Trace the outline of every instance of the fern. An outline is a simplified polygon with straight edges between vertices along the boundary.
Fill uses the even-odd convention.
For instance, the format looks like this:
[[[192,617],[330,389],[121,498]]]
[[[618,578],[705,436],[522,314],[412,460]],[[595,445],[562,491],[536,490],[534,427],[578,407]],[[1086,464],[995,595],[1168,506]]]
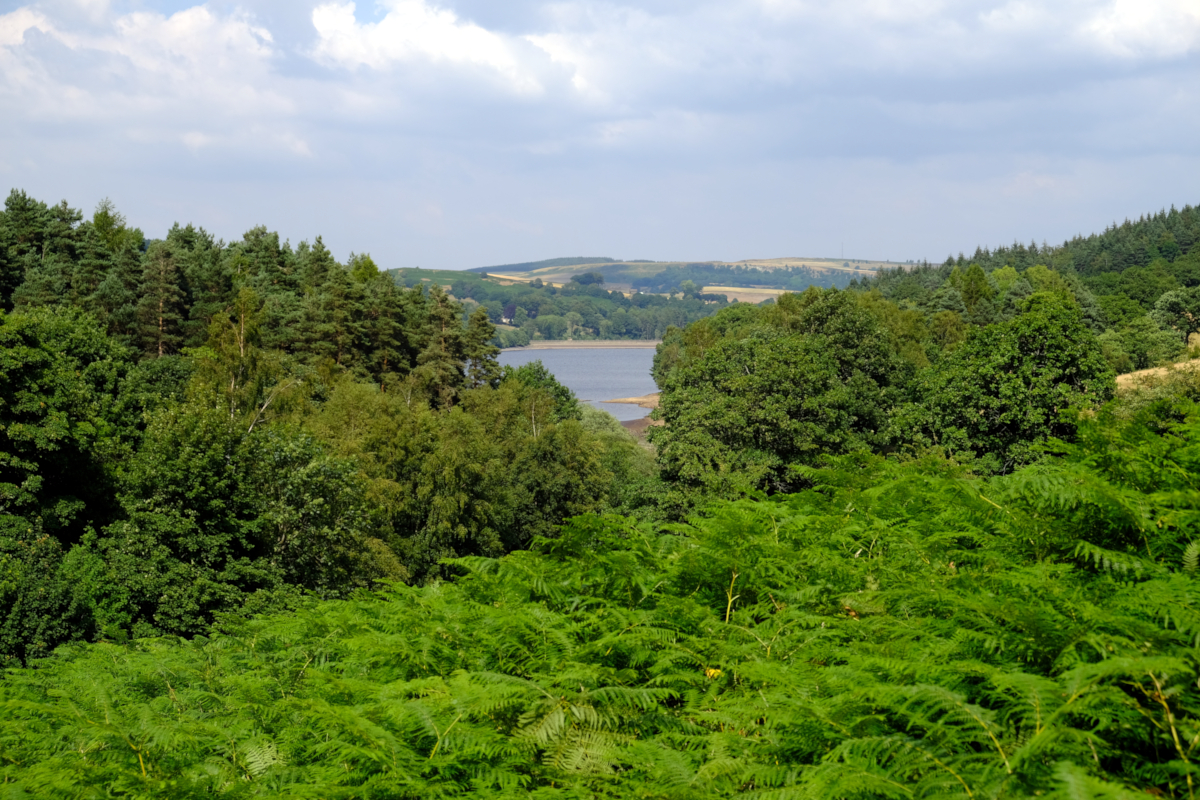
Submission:
[[[71,647],[33,669],[10,671],[0,685],[0,780],[8,791],[40,796],[284,796],[721,798],[1126,797],[1137,791],[1185,798],[1200,734],[1200,692],[1194,654],[1200,635],[1200,599],[1193,573],[1200,555],[1185,506],[1200,469],[1179,428],[1163,434],[1139,433],[1138,453],[1107,459],[1089,439],[1062,459],[998,480],[961,477],[931,461],[904,465],[863,457],[811,471],[820,489],[787,497],[716,504],[689,525],[662,530],[616,517],[572,520],[559,538],[501,559],[456,559],[459,580],[416,588],[399,585],[344,601],[310,602],[293,615],[248,621],[207,639]]]
[[[1185,549],[1181,560],[1184,571],[1190,574],[1194,574],[1200,566],[1200,540],[1190,542]]]

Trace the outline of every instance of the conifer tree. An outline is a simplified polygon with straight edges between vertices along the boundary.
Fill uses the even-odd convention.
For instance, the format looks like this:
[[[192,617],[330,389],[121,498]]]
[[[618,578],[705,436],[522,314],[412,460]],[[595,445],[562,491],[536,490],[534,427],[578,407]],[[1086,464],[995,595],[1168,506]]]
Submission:
[[[93,295],[112,267],[112,253],[105,239],[91,223],[85,223],[81,228],[77,260],[70,271],[68,296],[71,304],[86,307],[87,299]]]
[[[439,284],[433,284],[430,290],[428,310],[422,337],[424,346],[417,359],[418,372],[442,407],[448,407],[454,404],[457,395],[465,380],[464,333],[460,319],[461,307],[448,296]]]
[[[198,346],[204,343],[211,319],[229,303],[233,292],[232,277],[222,259],[223,247],[206,230],[189,225],[182,227],[175,223],[165,238],[174,251],[187,294],[186,302],[188,307],[187,320],[183,323],[184,343],[189,346]]]
[[[347,262],[347,268],[352,279],[357,283],[366,283],[380,275],[378,267],[369,254],[358,254],[351,252]]]
[[[500,350],[492,344],[496,331],[495,327],[490,321],[486,307],[480,307],[471,314],[464,338],[464,355],[466,363],[466,373],[467,385],[472,388],[497,385],[500,375],[500,369],[497,359]]]
[[[0,301],[5,309],[12,309],[12,294],[25,278],[26,267],[41,250],[49,210],[45,204],[28,196],[25,192],[13,189],[6,199],[4,212],[0,217]]]
[[[332,356],[336,364],[345,367],[351,366],[357,361],[362,338],[363,294],[362,286],[354,281],[346,270],[340,269],[331,272],[322,290],[324,314],[332,348]]]
[[[94,230],[110,252],[117,252],[128,247],[138,248],[142,245],[144,237],[140,230],[128,228],[126,218],[116,210],[115,204],[108,198],[104,198],[97,205],[92,217],[91,224]]]
[[[174,351],[182,341],[183,306],[184,292],[180,284],[180,277],[175,254],[166,242],[154,242],[146,252],[137,308],[140,337],[144,351],[159,358]]]
[[[53,305],[70,299],[71,272],[72,264],[52,252],[43,256],[30,256],[25,259],[26,266],[23,282],[13,291],[12,302],[15,308]]]
[[[404,353],[404,321],[405,304],[401,295],[389,277],[378,276],[365,283],[363,302],[363,334],[367,349],[366,366],[371,375],[385,390],[401,376],[409,372],[410,364]]]
[[[114,255],[109,269],[93,293],[83,303],[84,307],[95,315],[105,331],[112,337],[130,347],[140,340],[138,312],[138,289],[143,269],[140,254],[132,249],[126,248]]]
[[[78,255],[76,226],[83,217],[78,210],[70,208],[65,201],[53,207],[23,199],[23,194],[15,198],[10,196],[14,203],[14,210],[6,214],[6,218],[11,217],[14,228],[12,235],[17,242],[18,259],[24,270],[23,283],[13,291],[12,299],[13,305],[22,306],[52,305],[69,300],[71,277]]]
[[[331,272],[339,268],[337,261],[323,243],[322,237],[317,236],[311,246],[306,242],[302,242],[297,248],[295,256],[297,273],[299,285],[306,291],[322,286],[327,280]]]

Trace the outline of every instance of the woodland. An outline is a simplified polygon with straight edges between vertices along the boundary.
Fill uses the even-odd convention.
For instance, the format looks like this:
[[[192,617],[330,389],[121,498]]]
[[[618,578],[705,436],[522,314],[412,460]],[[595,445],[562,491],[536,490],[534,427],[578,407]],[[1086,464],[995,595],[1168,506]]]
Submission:
[[[802,291],[811,286],[823,288],[845,288],[853,278],[850,273],[833,270],[817,270],[803,266],[792,266],[775,269],[763,269],[751,266],[718,264],[699,262],[669,266],[655,275],[635,278],[632,282],[633,289],[655,292],[674,292],[689,293],[689,287],[709,285],[769,288]]]
[[[104,201],[90,217],[12,192],[0,225],[0,797],[543,798],[1195,798],[1200,737],[1200,377],[1185,368],[1118,395],[1117,372],[1187,356],[1199,212],[1172,210],[1053,247],[1017,246],[891,273],[843,289],[811,287],[764,305],[731,304],[664,330],[653,372],[662,394],[647,448],[606,415],[583,406],[540,363],[500,370],[491,308],[458,287],[381,272],[366,255],[338,263],[318,241],[290,248],[261,228],[228,245],[188,226],[150,240]],[[564,295],[619,302],[584,273]]]
[[[498,327],[494,343],[501,347],[527,346],[534,339],[559,340],[571,339],[638,340],[660,340],[671,327],[681,327],[712,314],[729,304],[723,294],[702,294],[695,285],[674,288],[664,294],[614,291],[604,289],[605,276],[598,272],[581,272],[563,286],[548,285],[536,278],[529,283],[496,281],[485,274],[405,268],[393,271],[397,283],[411,288],[438,282],[449,287],[452,295],[461,301],[468,314],[481,307]]]

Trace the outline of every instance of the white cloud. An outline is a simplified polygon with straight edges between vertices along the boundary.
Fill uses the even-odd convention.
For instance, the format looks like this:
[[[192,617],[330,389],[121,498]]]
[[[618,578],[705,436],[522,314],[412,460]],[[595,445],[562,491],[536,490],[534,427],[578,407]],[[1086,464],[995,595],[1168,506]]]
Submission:
[[[122,55],[143,71],[168,70],[175,77],[193,79],[243,70],[252,65],[259,65],[273,54],[271,33],[243,17],[219,18],[205,6],[196,6],[167,17],[159,14],[142,12],[119,17],[114,21],[112,34],[101,38],[78,40],[82,44]]]
[[[1096,13],[1084,24],[1081,33],[1109,52],[1126,58],[1147,57],[1155,58],[1176,57],[1200,50],[1200,4],[1193,0],[1112,0]]]
[[[35,29],[47,33],[52,32],[52,28],[44,16],[33,9],[28,7],[23,7],[7,14],[0,15],[0,47],[9,47],[21,45],[24,41],[25,33],[31,29]]]
[[[146,11],[117,14],[102,0],[78,0],[66,8],[28,6],[0,18],[0,65],[5,78],[0,84],[0,113],[25,124],[78,126],[89,138],[80,145],[86,148],[111,135],[139,147],[156,143],[177,143],[192,151],[212,147],[253,148],[302,155],[309,153],[301,135],[286,129],[297,100],[271,73],[278,56],[271,33],[244,14],[220,15],[202,4],[169,15]]]
[[[350,241],[348,248],[384,253],[408,236],[427,245],[417,264],[455,264],[453,253],[481,247],[472,224],[509,242],[524,234],[547,243],[571,230],[591,233],[562,252],[609,250],[599,244],[618,228],[642,231],[624,255],[679,257],[652,236],[696,236],[691,257],[741,257],[736,248],[714,253],[718,241],[761,234],[776,252],[788,239],[768,236],[767,219],[785,228],[805,214],[827,228],[862,202],[877,209],[919,194],[926,210],[965,223],[964,195],[985,214],[989,195],[1014,204],[1046,192],[1075,203],[1107,160],[1141,159],[1142,169],[1107,167],[1114,197],[1139,199],[1187,182],[1179,167],[1200,158],[1193,131],[1200,126],[1199,0],[505,0],[358,0],[225,0],[162,12],[163,0],[33,0],[0,16],[0,149],[5,179],[26,187],[96,185],[95,197],[116,196],[131,174],[144,174],[159,213],[245,225],[272,219],[258,212],[275,197],[281,218],[367,232],[399,230],[387,243]],[[187,175],[197,197],[170,188]],[[840,198],[836,207],[805,201],[825,194]],[[81,204],[90,197],[53,189]],[[1046,197],[1029,208],[1054,209]]]
[[[535,77],[523,69],[510,44],[505,38],[469,22],[461,21],[453,12],[428,5],[422,0],[392,0],[383,19],[375,23],[360,24],[354,17],[355,4],[334,2],[317,6],[312,13],[312,22],[319,39],[313,52],[316,58],[330,64],[343,67],[365,66],[375,69],[385,68],[396,63],[423,59],[442,64],[479,66],[500,74],[519,90],[525,92],[537,91],[540,87]]]

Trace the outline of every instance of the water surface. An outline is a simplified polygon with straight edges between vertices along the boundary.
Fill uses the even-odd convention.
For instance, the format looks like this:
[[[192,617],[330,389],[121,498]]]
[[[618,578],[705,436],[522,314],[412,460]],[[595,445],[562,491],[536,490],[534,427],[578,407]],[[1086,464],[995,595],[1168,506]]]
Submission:
[[[651,411],[636,405],[605,403],[601,401],[617,398],[643,396],[658,391],[650,375],[655,350],[650,348],[636,349],[586,348],[578,349],[508,350],[499,353],[499,364],[519,366],[539,359],[559,382],[571,389],[579,399],[610,413],[621,421],[636,420],[648,415]]]

